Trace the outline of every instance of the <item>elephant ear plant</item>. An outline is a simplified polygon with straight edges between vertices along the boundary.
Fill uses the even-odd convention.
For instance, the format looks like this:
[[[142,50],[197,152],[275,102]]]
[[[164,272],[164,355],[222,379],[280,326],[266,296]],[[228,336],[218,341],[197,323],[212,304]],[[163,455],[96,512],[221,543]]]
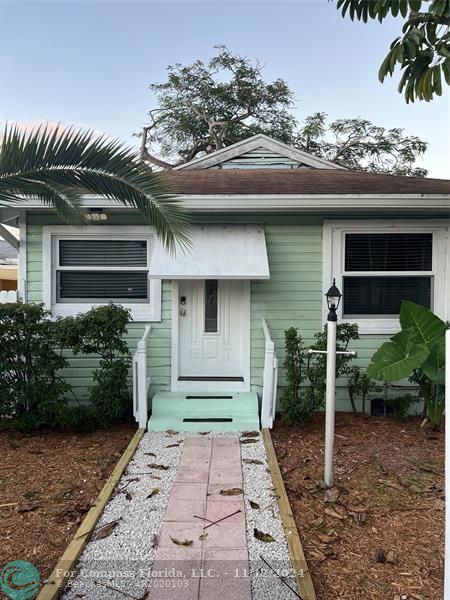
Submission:
[[[439,427],[445,407],[444,391],[445,377],[444,369],[445,357],[445,332],[448,325],[428,309],[422,306],[409,301],[402,301],[400,316],[401,331],[395,335],[381,346],[373,356],[367,372],[368,376],[373,379],[386,382],[398,381],[407,378],[418,385],[420,396],[424,402],[428,418],[434,427]]]

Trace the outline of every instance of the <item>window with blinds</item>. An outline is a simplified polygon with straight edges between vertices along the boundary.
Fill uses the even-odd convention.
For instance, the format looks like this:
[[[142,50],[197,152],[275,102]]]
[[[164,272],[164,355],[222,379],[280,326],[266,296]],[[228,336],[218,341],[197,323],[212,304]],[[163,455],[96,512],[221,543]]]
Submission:
[[[119,240],[109,239],[99,240],[85,239],[81,240],[71,239],[61,239],[57,241],[56,290],[56,302],[86,303],[123,302],[132,303],[149,302],[149,297],[147,240]]]
[[[367,316],[394,316],[399,314],[401,302],[406,299],[427,307],[431,307],[433,287],[432,259],[433,237],[432,233],[376,233],[372,234],[348,233],[345,238],[343,285],[343,305],[344,317]]]

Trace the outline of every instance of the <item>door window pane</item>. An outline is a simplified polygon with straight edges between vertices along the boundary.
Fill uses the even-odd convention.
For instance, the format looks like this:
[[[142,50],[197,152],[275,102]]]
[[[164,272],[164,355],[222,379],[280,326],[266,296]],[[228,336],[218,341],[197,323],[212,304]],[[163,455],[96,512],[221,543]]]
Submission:
[[[214,333],[218,331],[218,280],[205,280],[205,323],[204,328],[206,333]]]

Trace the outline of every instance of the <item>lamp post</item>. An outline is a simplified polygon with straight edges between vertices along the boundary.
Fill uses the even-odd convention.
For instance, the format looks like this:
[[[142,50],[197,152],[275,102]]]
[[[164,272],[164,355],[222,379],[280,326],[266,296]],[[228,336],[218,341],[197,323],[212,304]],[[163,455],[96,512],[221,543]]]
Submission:
[[[335,418],[335,391],[336,369],[336,342],[337,312],[342,296],[336,285],[335,279],[333,279],[333,283],[326,295],[329,312],[327,318],[327,342],[326,399],[325,432],[325,461],[324,480],[326,488],[333,486],[333,464],[334,442]]]

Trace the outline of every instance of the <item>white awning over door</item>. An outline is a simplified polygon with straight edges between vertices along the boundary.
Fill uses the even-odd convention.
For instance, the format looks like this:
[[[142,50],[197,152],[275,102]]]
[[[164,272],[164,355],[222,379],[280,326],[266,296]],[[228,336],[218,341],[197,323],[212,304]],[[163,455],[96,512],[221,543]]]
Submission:
[[[169,255],[158,240],[155,244],[150,265],[150,277],[158,279],[269,279],[270,277],[264,230],[263,226],[255,225],[212,225],[206,224],[192,226],[190,232],[192,243],[190,250],[184,250],[178,247],[175,255]]]

